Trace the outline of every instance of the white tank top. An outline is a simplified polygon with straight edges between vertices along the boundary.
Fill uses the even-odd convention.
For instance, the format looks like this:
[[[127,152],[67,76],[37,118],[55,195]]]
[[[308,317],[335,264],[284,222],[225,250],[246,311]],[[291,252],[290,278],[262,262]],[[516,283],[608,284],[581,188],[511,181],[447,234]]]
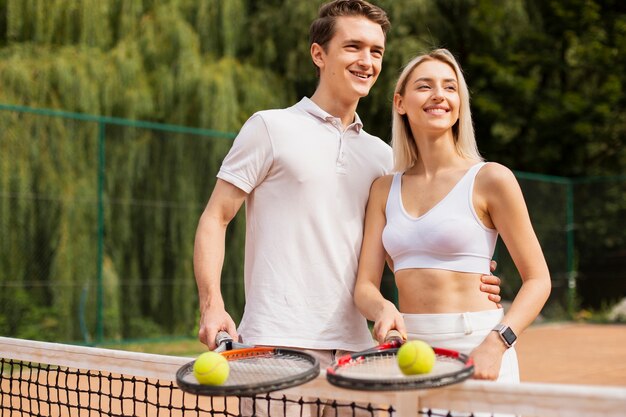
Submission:
[[[488,274],[498,235],[496,230],[487,228],[479,219],[473,207],[472,197],[475,178],[481,167],[485,165],[484,161],[472,166],[447,195],[431,209],[417,219],[407,213],[402,203],[401,190],[402,173],[395,173],[388,196],[386,207],[387,222],[383,232],[383,245],[393,261],[395,271],[405,269],[420,268],[441,269],[462,272]]]

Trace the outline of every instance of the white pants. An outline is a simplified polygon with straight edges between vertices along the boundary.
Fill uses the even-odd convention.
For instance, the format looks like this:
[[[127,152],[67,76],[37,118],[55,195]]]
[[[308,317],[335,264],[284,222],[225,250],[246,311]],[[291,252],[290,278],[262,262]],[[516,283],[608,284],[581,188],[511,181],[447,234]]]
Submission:
[[[475,312],[442,314],[403,314],[407,332],[408,339],[417,339],[422,340],[435,347],[446,348],[458,351],[467,355],[487,337],[496,324],[500,323],[504,315],[502,309]],[[512,346],[503,355],[499,376],[496,382],[520,383],[517,355],[515,350]],[[433,410],[443,415],[456,416],[467,416],[468,414],[451,411]],[[491,416],[493,414],[474,413],[474,417]],[[503,417],[509,415],[495,414],[494,417]]]
[[[468,354],[485,339],[496,324],[500,323],[504,315],[502,309],[475,312],[440,314],[403,314],[407,332],[408,339],[420,339],[435,347],[446,348]],[[518,383],[520,381],[517,357],[514,347],[507,349],[503,356],[498,382]]]

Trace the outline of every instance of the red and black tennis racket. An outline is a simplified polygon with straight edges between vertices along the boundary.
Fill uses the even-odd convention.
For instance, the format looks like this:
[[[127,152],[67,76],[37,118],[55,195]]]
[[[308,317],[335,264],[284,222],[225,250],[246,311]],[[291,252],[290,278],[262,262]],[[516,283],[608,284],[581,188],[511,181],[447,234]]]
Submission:
[[[328,381],[332,384],[343,388],[372,391],[381,391],[421,389],[439,387],[464,381],[473,375],[474,369],[473,362],[468,356],[452,350],[433,347],[436,357],[435,365],[430,373],[414,375],[406,375],[402,373],[397,363],[397,353],[404,341],[399,332],[391,331],[387,336],[384,343],[374,348],[364,351],[345,355],[335,360],[327,370],[326,374]]]
[[[220,353],[227,359],[230,369],[228,378],[223,385],[201,385],[194,376],[193,369],[194,361],[183,365],[178,371],[176,375],[178,385],[181,390],[197,395],[220,396],[251,396],[283,389],[303,384],[317,377],[319,373],[319,361],[311,355],[297,350],[282,348],[244,345],[233,341],[229,334],[225,332],[219,332],[216,338],[217,347],[214,351]]]

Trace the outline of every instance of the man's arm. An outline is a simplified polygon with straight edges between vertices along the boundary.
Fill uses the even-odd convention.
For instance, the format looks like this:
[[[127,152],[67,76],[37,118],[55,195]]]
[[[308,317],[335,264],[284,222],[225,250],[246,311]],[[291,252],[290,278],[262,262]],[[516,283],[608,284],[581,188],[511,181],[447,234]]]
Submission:
[[[200,218],[195,237],[194,252],[194,270],[198,291],[201,316],[199,326],[199,340],[211,349],[215,348],[215,336],[219,330],[226,330],[236,341],[237,337],[235,323],[226,311],[220,288],[221,275],[224,259],[226,230],[228,225],[238,212],[247,195],[244,191],[225,181],[218,179],[207,205]]]

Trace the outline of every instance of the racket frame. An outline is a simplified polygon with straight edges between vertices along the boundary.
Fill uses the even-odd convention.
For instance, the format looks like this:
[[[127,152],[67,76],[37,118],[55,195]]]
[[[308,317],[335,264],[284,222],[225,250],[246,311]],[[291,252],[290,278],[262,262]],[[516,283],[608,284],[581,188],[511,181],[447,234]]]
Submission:
[[[319,375],[320,369],[318,359],[308,353],[293,349],[261,346],[254,347],[226,340],[216,351],[226,358],[229,363],[258,357],[266,357],[272,355],[286,355],[293,356],[311,363],[310,367],[298,373],[261,382],[233,385],[205,385],[195,382],[190,382],[184,378],[188,375],[193,375],[194,360],[182,366],[176,373],[176,380],[179,388],[186,392],[198,395],[211,396],[229,396],[252,397],[263,393],[267,393],[292,387],[303,384],[314,379]]]
[[[343,367],[356,366],[367,358],[372,357],[396,355],[402,342],[393,341],[369,350],[345,355],[339,358],[328,367],[326,373],[327,380],[333,385],[343,388],[367,391],[386,391],[409,390],[436,388],[461,382],[473,376],[474,366],[472,359],[467,355],[448,349],[433,347],[437,357],[450,358],[459,362],[462,366],[458,371],[443,373],[430,376],[423,374],[418,378],[412,378],[408,376],[404,378],[373,379],[357,378],[343,375],[337,371]]]

